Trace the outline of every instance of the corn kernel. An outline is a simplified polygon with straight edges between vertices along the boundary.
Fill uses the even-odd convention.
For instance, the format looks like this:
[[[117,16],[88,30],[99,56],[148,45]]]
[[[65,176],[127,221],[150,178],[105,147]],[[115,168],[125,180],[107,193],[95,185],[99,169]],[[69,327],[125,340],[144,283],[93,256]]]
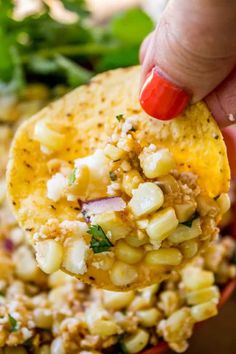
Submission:
[[[134,292],[133,291],[123,292],[115,292],[111,291],[103,290],[103,302],[105,307],[112,310],[120,310],[126,307],[131,303],[135,296]]]
[[[87,165],[82,165],[77,168],[76,167],[75,178],[75,182],[67,187],[68,192],[80,196],[87,195],[87,189],[89,181],[90,173],[89,169]]]
[[[167,249],[161,248],[163,249],[155,250],[146,253],[145,259],[145,263],[152,266],[159,265],[179,265],[181,262],[183,257],[180,251],[176,248],[165,248]]]
[[[131,353],[137,353],[143,350],[148,343],[149,338],[149,334],[145,330],[139,329],[138,328],[137,332],[128,337],[124,338],[122,343],[124,347],[126,352]]]
[[[51,310],[43,308],[36,308],[33,313],[33,318],[36,325],[36,327],[44,329],[49,329],[52,327],[52,323],[53,319],[52,318],[52,314]]]
[[[60,337],[58,337],[54,339],[51,344],[50,353],[53,354],[64,354],[66,353],[65,350],[62,338]]]
[[[202,232],[200,224],[200,218],[193,220],[191,228],[185,225],[178,225],[178,226],[174,232],[168,237],[168,241],[174,244],[182,243],[182,242],[190,240],[199,236]]]
[[[39,266],[44,272],[49,274],[54,272],[58,270],[60,267],[62,261],[63,253],[63,246],[56,241],[51,239],[43,241],[39,242],[35,245],[36,253],[36,259],[39,265]]]
[[[230,200],[229,195],[226,193],[222,193],[217,199],[216,201],[220,208],[220,210],[222,215],[226,213],[230,208],[231,203]]]
[[[111,241],[113,244],[118,240],[122,238],[124,238],[130,233],[131,229],[122,219],[118,214],[118,213],[111,211],[113,212],[107,212],[95,215],[92,219],[92,222],[101,226],[105,233],[111,232]]]
[[[135,267],[133,266],[120,261],[116,261],[113,266],[111,270],[110,277],[113,284],[117,286],[126,286],[132,283],[137,279],[138,275],[138,274]]]
[[[210,301],[197,305],[193,306],[191,309],[191,314],[193,318],[195,321],[196,322],[204,321],[205,320],[216,315],[217,315],[218,312],[216,303],[212,301]]]
[[[213,300],[214,300],[216,304],[219,300],[220,294],[219,290],[217,286],[212,286],[210,287],[209,287],[193,291],[189,292],[186,293],[187,303],[190,305],[195,305]]]
[[[177,227],[178,223],[178,221],[176,217],[175,212],[173,208],[167,208],[160,211],[153,215],[146,230],[149,237],[153,240],[157,241],[161,241],[168,237],[169,234]]]
[[[21,280],[26,281],[34,281],[37,277],[40,271],[35,260],[35,258],[32,252],[29,247],[21,245],[13,254],[13,259],[15,264],[17,264],[15,271],[17,275]],[[5,261],[5,269],[7,268],[6,263]]]
[[[198,242],[193,240],[191,240],[189,241],[183,242],[180,246],[181,251],[185,259],[186,258],[191,258],[197,254],[198,250]]]
[[[133,169],[127,173],[126,172],[123,176],[122,184],[122,188],[127,195],[132,196],[132,191],[138,188],[139,184],[143,182],[143,180],[141,176],[138,171]]]
[[[125,151],[111,144],[107,144],[104,149],[104,152],[105,156],[114,161],[121,159],[125,156]]]
[[[72,273],[79,274],[83,274],[87,271],[87,267],[86,262],[88,254],[88,247],[85,241],[81,238],[82,239],[71,239],[67,246],[65,248],[62,266],[68,271]]]
[[[186,290],[195,290],[204,288],[212,286],[214,283],[214,275],[212,272],[200,269],[200,268],[199,268],[191,266],[184,268],[182,272],[182,279],[184,286]]]
[[[115,247],[115,254],[116,256],[119,260],[129,264],[134,264],[140,262],[143,257],[144,253],[145,252],[141,249],[143,248],[136,248],[132,247],[122,240],[119,240]]]
[[[146,233],[138,233],[137,235],[133,234],[128,235],[125,239],[126,243],[131,246],[134,247],[139,247],[149,242],[149,239]],[[140,236],[139,238],[139,234],[141,234]]]
[[[199,195],[197,198],[197,210],[201,216],[205,216],[211,212],[218,213],[219,211],[219,206],[217,202],[213,199],[208,196],[204,195]]]
[[[119,327],[110,317],[108,312],[103,308],[94,302],[91,306],[87,307],[85,313],[85,317],[89,330],[92,335],[98,335],[104,337],[113,335],[118,333],[119,331]]]
[[[142,326],[147,327],[151,327],[156,326],[157,322],[162,318],[162,314],[161,313],[158,309],[154,308],[150,308],[152,309],[141,310],[136,312],[136,314],[139,320],[139,322]]]
[[[195,211],[196,209],[195,205],[192,203],[187,203],[183,204],[178,204],[174,206],[177,217],[180,223],[187,222],[185,221],[189,220]]]
[[[130,208],[132,212],[137,218],[147,214],[149,214],[159,209],[162,205],[164,201],[164,196],[162,190],[155,184],[150,182],[146,182],[139,185],[138,189],[134,190],[133,192],[133,196],[130,201],[129,204]]]
[[[65,141],[65,135],[58,132],[48,127],[47,122],[46,120],[42,120],[38,122],[35,124],[34,135],[35,140],[39,141],[43,146],[53,151],[56,151],[60,150],[64,147]]]
[[[147,178],[155,178],[166,175],[175,167],[175,163],[174,159],[172,155],[168,149],[164,148],[156,152],[145,152],[140,155],[140,163],[144,173]]]

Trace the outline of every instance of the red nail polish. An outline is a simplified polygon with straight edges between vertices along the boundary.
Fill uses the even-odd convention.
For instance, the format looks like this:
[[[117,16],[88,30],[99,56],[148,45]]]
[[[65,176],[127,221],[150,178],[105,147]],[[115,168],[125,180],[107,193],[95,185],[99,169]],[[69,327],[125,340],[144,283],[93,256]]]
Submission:
[[[159,73],[157,68],[155,66],[152,70],[145,82],[141,91],[139,100],[142,107],[146,113],[155,118],[162,120],[169,120],[179,115],[184,110],[188,103],[190,99],[189,95],[183,89],[178,87],[169,81]]]

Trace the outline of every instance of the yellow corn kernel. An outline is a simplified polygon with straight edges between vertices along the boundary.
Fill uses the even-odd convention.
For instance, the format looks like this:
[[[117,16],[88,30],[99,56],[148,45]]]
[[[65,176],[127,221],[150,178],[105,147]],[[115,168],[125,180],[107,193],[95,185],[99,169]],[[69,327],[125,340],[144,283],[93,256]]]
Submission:
[[[126,307],[131,303],[135,296],[134,291],[122,292],[115,292],[111,291],[103,290],[103,301],[104,305],[107,309],[116,310],[114,311],[120,310]]]
[[[50,354],[50,349],[49,345],[41,345],[43,346],[39,347],[36,353],[37,354]]]
[[[210,287],[201,289],[189,292],[186,293],[187,303],[190,305],[196,305],[202,303],[208,302],[209,301],[214,300],[215,303],[219,303],[218,302],[220,295],[220,293],[218,287],[216,286],[212,286]]]
[[[111,211],[112,212],[107,212],[95,215],[92,220],[92,222],[101,226],[105,233],[111,232],[111,241],[113,244],[118,240],[122,238],[124,238],[130,233],[131,229],[122,219],[118,214],[118,213]]]
[[[230,208],[231,203],[230,200],[229,195],[226,193],[222,193],[217,199],[216,201],[218,205],[220,208],[220,209],[222,215],[226,213]]]
[[[187,203],[183,204],[177,204],[174,206],[177,217],[180,223],[187,222],[185,221],[189,220],[195,211],[196,210],[196,206],[192,203]]]
[[[210,271],[203,270],[199,268],[191,266],[187,266],[189,267],[184,268],[182,272],[182,279],[184,286],[186,290],[195,290],[204,288],[212,286],[214,283],[214,273]]]
[[[64,268],[68,271],[72,273],[79,274],[84,274],[87,270],[87,264],[86,264],[88,253],[88,246],[85,241],[81,238],[82,239],[74,239],[72,238],[68,243],[65,249],[63,257],[63,262],[62,264]]]
[[[218,312],[216,303],[213,301],[209,301],[198,305],[196,305],[191,308],[191,314],[195,322],[198,322],[203,321],[207,319],[216,315],[217,315]]]
[[[36,327],[44,329],[49,329],[52,327],[52,323],[53,319],[52,318],[52,314],[51,310],[43,308],[36,308],[33,312],[33,318],[36,325]]]
[[[126,352],[131,353],[137,353],[144,349],[148,343],[149,339],[149,335],[147,331],[140,329],[138,329],[137,332],[136,332],[130,336],[124,338],[122,343],[124,347]]]
[[[111,144],[107,144],[104,149],[104,152],[105,156],[114,161],[122,159],[125,155],[125,151]]]
[[[137,318],[138,316],[139,322],[143,327],[151,327],[156,326],[158,321],[162,318],[162,315],[160,311],[156,308],[150,308],[152,309],[148,309],[137,311],[136,314]]]
[[[131,210],[135,217],[140,217],[151,213],[159,209],[163,204],[164,200],[164,196],[162,190],[155,184],[150,182],[146,182],[141,184],[140,184],[138,188],[137,189],[133,191],[133,196],[129,202],[129,206]]]
[[[115,254],[117,258],[119,260],[129,264],[134,264],[140,262],[143,257],[144,253],[143,249],[141,248],[135,248],[129,245],[125,242],[122,240],[120,240],[115,246]]]
[[[208,196],[204,195],[199,195],[197,198],[197,209],[199,213],[201,216],[205,216],[211,212],[218,213],[219,211],[219,206],[217,202],[213,199]]]
[[[48,279],[48,283],[50,288],[55,288],[65,284],[72,279],[72,277],[64,272],[60,270],[57,271],[49,275]]]
[[[35,140],[39,141],[41,145],[53,151],[56,151],[61,150],[64,146],[66,140],[65,139],[65,135],[58,132],[48,127],[47,121],[46,120],[42,120],[38,122],[35,124],[34,135]]]
[[[57,242],[57,241],[50,239],[48,240],[47,240],[36,243],[35,247],[36,251],[36,259],[40,268],[46,273],[50,274],[56,271],[60,268],[62,261],[63,253],[63,249],[62,245]]]
[[[125,239],[126,243],[131,246],[134,247],[139,247],[149,242],[149,239],[145,232],[138,232],[137,235],[133,234],[128,235]]]
[[[184,307],[174,312],[168,319],[164,321],[165,323],[164,329],[163,332],[164,339],[168,341],[169,342],[177,342],[187,338],[191,336],[192,332],[193,322],[190,309],[186,307]]]
[[[50,353],[53,354],[64,354],[66,353],[65,350],[62,338],[60,337],[58,337],[54,339],[51,344],[50,351],[51,349]]]
[[[169,193],[179,193],[180,189],[179,183],[177,181],[172,175],[164,175],[166,176],[159,177],[157,183],[161,186],[164,191],[164,192]]]
[[[82,165],[77,168],[76,167],[75,178],[75,182],[72,184],[68,186],[68,192],[74,194],[76,194],[80,196],[82,195],[86,195],[88,185],[89,181],[90,173],[89,169],[87,165]]]
[[[178,225],[178,226],[174,232],[168,237],[168,241],[174,244],[178,244],[192,239],[198,237],[202,232],[200,222],[200,218],[193,220],[191,228],[185,225]]]
[[[165,248],[167,249],[161,248],[163,249],[155,250],[146,253],[145,259],[145,263],[152,266],[159,265],[179,265],[181,262],[183,257],[180,251],[176,248]]]
[[[164,148],[156,152],[145,152],[140,155],[140,164],[146,177],[149,178],[155,178],[166,175],[175,167],[175,162],[173,156],[168,149]]]
[[[180,304],[180,297],[177,291],[171,290],[165,290],[161,292],[160,297],[160,301],[158,304],[159,308],[161,309],[165,316],[165,317],[169,317],[171,314],[177,310]]]
[[[111,318],[108,312],[103,308],[94,302],[91,306],[86,308],[85,315],[86,322],[90,332],[93,335],[98,335],[103,337],[108,336],[110,336],[118,333],[119,331],[119,327]]]
[[[134,170],[132,170],[128,172],[123,175],[122,186],[122,188],[127,195],[132,196],[132,191],[138,188],[139,184],[143,182],[143,180],[141,176],[138,171],[133,169]]]
[[[175,212],[173,208],[166,208],[154,214],[149,223],[146,230],[148,235],[153,240],[157,241],[161,241],[168,237],[171,232],[176,228],[178,224],[178,220],[176,217]]]
[[[198,250],[198,242],[193,240],[191,240],[189,241],[184,242],[180,245],[180,249],[185,259],[186,258],[191,258],[197,254]]]
[[[24,245],[25,246],[21,246],[13,253],[13,257],[14,263],[18,265],[15,269],[16,274],[21,280],[26,281],[34,281],[37,277],[40,271],[35,260],[35,258],[32,252],[28,246]],[[5,261],[5,269],[7,269],[7,266]]]
[[[132,283],[137,279],[138,275],[136,268],[133,266],[120,261],[116,261],[113,266],[111,270],[110,277],[113,284],[117,286],[124,286],[128,285]]]

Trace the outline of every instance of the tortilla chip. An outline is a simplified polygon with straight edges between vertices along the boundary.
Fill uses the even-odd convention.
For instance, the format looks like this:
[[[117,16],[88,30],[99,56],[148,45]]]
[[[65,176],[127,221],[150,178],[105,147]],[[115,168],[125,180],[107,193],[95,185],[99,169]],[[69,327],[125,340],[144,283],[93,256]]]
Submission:
[[[140,68],[135,67],[105,72],[95,77],[88,85],[79,87],[64,97],[45,108],[23,124],[17,131],[11,150],[7,175],[9,195],[17,218],[21,226],[32,234],[38,231],[39,227],[51,218],[57,218],[60,222],[64,220],[75,220],[78,212],[64,200],[57,201],[55,210],[53,202],[46,197],[47,193],[46,183],[50,177],[47,167],[47,161],[53,157],[41,153],[39,142],[33,139],[35,123],[46,118],[55,126],[61,124],[67,127],[67,139],[65,149],[52,155],[56,158],[68,161],[91,154],[96,148],[103,147],[107,139],[112,133],[117,122],[116,115],[123,114],[128,116],[136,115],[141,123],[142,128],[137,134],[141,137],[145,136],[145,142],[158,144],[158,146],[168,147],[174,156],[179,171],[191,171],[199,177],[198,182],[200,186],[211,198],[229,190],[230,173],[225,145],[220,130],[203,102],[190,106],[183,115],[173,120],[164,122],[153,119],[143,112],[138,101],[139,76]],[[89,282],[90,280],[82,276],[80,278]]]

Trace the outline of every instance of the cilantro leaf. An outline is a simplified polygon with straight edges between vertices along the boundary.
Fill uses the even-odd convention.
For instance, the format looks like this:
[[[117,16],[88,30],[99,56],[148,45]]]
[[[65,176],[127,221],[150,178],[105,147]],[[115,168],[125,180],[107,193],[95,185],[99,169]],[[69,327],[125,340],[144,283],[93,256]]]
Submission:
[[[11,326],[11,332],[16,332],[18,329],[18,323],[16,319],[12,316],[9,314],[8,313],[9,322]]]
[[[112,35],[119,40],[127,44],[135,45],[139,45],[146,36],[150,32],[154,29],[154,24],[150,17],[140,8],[132,8],[114,17],[110,24],[111,30]]]
[[[68,176],[68,185],[70,186],[75,182],[76,178],[76,168],[74,168],[72,173]]]
[[[110,178],[112,181],[116,181],[117,179],[117,174],[116,176],[115,172],[111,171],[109,173]]]
[[[99,253],[108,251],[113,245],[112,244],[108,238],[100,225],[94,224],[95,225],[90,225],[89,228],[88,232],[91,236],[92,235],[90,246],[93,250],[94,253]]]
[[[118,120],[119,123],[124,117],[124,115],[123,114],[120,114],[116,115],[116,119]]]

